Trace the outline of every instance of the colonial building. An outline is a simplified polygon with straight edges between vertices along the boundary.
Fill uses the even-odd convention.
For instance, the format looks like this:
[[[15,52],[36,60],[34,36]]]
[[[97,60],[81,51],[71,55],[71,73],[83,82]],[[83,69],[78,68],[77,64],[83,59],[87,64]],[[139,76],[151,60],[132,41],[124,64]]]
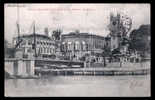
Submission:
[[[55,51],[56,53],[55,47],[55,43],[51,38],[46,35],[42,35],[38,34],[34,35],[34,34],[29,34],[31,35],[26,35],[20,36],[20,38],[17,37],[13,39],[14,46],[17,46],[18,42],[19,44],[17,48],[21,48],[20,49],[22,48],[23,52],[23,56],[24,58],[33,57],[36,55],[36,57],[52,58],[55,57]],[[34,37],[35,35],[35,45],[34,42]],[[18,41],[18,39],[20,39],[20,44]]]
[[[100,36],[91,34],[89,33],[72,32],[71,32],[68,34],[66,34],[62,35],[61,39],[62,43],[61,50],[62,51],[64,56],[68,56],[70,60],[71,59],[75,59],[78,60],[82,57],[86,55],[97,54],[101,55],[103,51],[104,48],[108,45],[109,45],[106,41],[105,37]]]

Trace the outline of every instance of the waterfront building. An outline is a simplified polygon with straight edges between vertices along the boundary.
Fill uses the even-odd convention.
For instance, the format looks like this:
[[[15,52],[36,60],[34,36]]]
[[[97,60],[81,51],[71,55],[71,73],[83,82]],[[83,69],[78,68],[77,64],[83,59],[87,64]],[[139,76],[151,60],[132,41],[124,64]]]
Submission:
[[[35,47],[34,44],[34,34],[29,34],[31,35],[24,35],[20,36],[20,41],[21,39],[20,45],[19,43],[18,48],[22,48],[23,54],[23,56],[24,58],[33,57],[35,56],[35,49],[36,51],[36,57],[45,58],[51,58],[55,57],[55,51],[56,53],[55,47],[55,43],[49,36],[45,35],[35,34],[36,41],[35,42]],[[18,42],[18,37],[14,37],[16,38],[13,38],[14,47]]]
[[[109,47],[109,43],[106,42],[106,38],[102,36],[95,35],[88,33],[72,32],[68,33],[70,34],[63,34],[61,37],[62,44],[61,46],[61,50],[63,53],[63,55],[68,57],[69,59],[78,60],[82,59],[82,57],[84,57],[88,55],[94,57],[92,56],[102,55],[102,53],[104,49],[108,44]]]

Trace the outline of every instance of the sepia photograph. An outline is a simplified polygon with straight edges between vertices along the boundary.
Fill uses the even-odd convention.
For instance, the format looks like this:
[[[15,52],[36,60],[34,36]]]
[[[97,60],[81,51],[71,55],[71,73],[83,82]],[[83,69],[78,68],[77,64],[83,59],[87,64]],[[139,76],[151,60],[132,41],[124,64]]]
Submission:
[[[88,3],[81,3],[77,4],[73,3],[64,3],[60,4],[56,3],[42,3],[38,4],[34,3],[5,3],[4,6],[4,72],[4,93],[5,97],[150,97],[151,95],[151,32],[150,34],[151,23],[150,4],[148,3],[94,3],[86,4]]]

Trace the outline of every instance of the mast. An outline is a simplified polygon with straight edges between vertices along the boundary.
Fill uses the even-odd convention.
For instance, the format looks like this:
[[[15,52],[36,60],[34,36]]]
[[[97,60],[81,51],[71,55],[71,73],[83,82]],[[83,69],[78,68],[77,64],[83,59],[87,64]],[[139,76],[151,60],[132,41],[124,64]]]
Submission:
[[[35,20],[34,22],[33,30],[34,40],[33,46],[34,52],[34,57],[36,57],[36,35],[35,30],[36,32],[35,27]]]
[[[20,27],[18,22],[17,20],[16,26],[17,24],[17,28],[18,38],[18,43],[20,39]]]
[[[16,23],[17,27],[17,35],[18,33],[17,39],[17,43],[15,44],[15,48],[19,47],[20,49],[20,44],[22,41],[20,38],[20,31],[19,18],[19,7],[17,3],[17,19]]]
[[[18,41],[19,43],[20,36],[20,32],[19,19],[19,8],[17,3],[17,27],[18,37]]]
[[[17,3],[17,23],[16,21],[17,28],[18,40],[17,40],[19,44],[20,40],[20,29],[19,20],[20,22],[19,17],[19,7]],[[20,45],[19,46],[20,48]]]

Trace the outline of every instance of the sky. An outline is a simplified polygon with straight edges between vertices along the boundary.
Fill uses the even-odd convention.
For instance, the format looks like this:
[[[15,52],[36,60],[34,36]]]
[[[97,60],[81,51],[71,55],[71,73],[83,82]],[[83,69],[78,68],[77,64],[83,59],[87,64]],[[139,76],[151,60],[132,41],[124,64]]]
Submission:
[[[58,28],[62,29],[63,33],[61,34],[66,34],[73,31],[78,30],[80,30],[80,32],[89,32],[89,33],[103,36],[107,36],[109,33],[109,31],[107,27],[109,23],[110,19],[109,20],[110,16],[109,16],[111,12],[115,14],[120,13],[122,13],[126,15],[132,19],[132,28],[131,30],[139,28],[140,25],[145,24],[150,24],[150,4],[120,4],[106,4],[75,4],[66,4],[68,3],[62,4],[12,4],[8,3],[10,4],[5,4],[4,13],[5,31],[4,35],[6,40],[7,40],[11,43],[13,37],[17,36],[17,26],[16,24],[18,20],[20,27],[20,34],[32,34],[32,26],[35,21],[36,31],[39,34],[44,34],[44,28],[47,27],[49,28],[49,32],[52,33],[52,31]]]

